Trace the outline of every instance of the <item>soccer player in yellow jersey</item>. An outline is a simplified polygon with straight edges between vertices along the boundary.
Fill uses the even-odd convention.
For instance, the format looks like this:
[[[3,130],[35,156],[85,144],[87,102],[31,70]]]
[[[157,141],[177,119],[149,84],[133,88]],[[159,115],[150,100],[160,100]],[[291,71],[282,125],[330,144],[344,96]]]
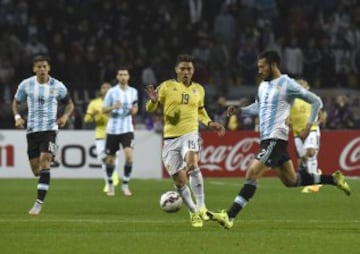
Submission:
[[[95,123],[95,132],[96,144],[97,158],[101,163],[102,169],[104,173],[105,184],[103,192],[107,192],[108,190],[107,177],[106,172],[106,168],[104,160],[106,156],[105,150],[106,127],[108,120],[108,116],[102,112],[103,102],[105,96],[108,90],[112,87],[110,83],[105,82],[101,85],[99,97],[91,100],[87,108],[86,114],[84,119],[85,123]],[[115,169],[112,177],[115,186],[119,185],[119,180],[118,175]]]
[[[193,58],[189,55],[178,55],[175,67],[176,79],[166,80],[155,90],[152,85],[147,86],[147,92],[150,98],[145,105],[148,112],[154,112],[158,106],[163,106],[164,129],[163,134],[164,142],[162,154],[162,160],[169,174],[172,178],[176,189],[183,199],[189,210],[191,222],[193,227],[203,227],[203,220],[208,220],[207,211],[205,204],[203,177],[198,165],[200,148],[199,121],[210,129],[217,131],[219,135],[224,135],[225,131],[224,127],[219,123],[215,122],[210,119],[204,106],[204,100],[205,92],[203,87],[199,84],[192,81],[194,70]],[[189,187],[187,183],[188,178],[189,174]],[[196,203],[192,198],[193,193]]]
[[[299,157],[300,170],[307,170],[311,174],[318,174],[318,165],[317,156],[319,151],[320,145],[320,132],[319,123],[317,120],[311,127],[310,132],[308,136],[303,140],[300,136],[301,132],[304,128],[310,115],[311,109],[311,105],[302,99],[296,98],[291,108],[290,115],[290,124],[291,124],[294,137],[294,141],[298,157]],[[306,193],[318,192],[321,186],[322,185],[312,185],[308,186],[305,186],[301,192]],[[297,82],[306,89],[309,91],[310,87],[307,81],[300,78]],[[320,111],[319,115],[324,114],[323,111]]]

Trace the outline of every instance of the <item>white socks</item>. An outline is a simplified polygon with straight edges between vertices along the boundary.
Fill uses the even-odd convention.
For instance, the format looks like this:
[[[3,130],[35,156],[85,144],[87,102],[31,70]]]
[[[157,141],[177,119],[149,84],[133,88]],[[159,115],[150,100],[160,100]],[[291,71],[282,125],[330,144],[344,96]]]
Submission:
[[[185,185],[181,187],[180,188],[176,186],[175,187],[176,189],[179,193],[185,203],[189,209],[192,213],[196,211],[196,208],[191,195],[191,192],[188,186],[186,185]]]
[[[190,186],[195,198],[196,202],[196,208],[199,209],[203,207],[205,207],[205,203],[204,184],[203,177],[201,171],[198,169],[194,169],[196,170],[191,171],[189,175],[189,182]]]
[[[317,173],[318,175],[318,164],[317,157],[316,155],[312,157],[308,157],[306,163],[308,171],[308,173],[316,175]]]

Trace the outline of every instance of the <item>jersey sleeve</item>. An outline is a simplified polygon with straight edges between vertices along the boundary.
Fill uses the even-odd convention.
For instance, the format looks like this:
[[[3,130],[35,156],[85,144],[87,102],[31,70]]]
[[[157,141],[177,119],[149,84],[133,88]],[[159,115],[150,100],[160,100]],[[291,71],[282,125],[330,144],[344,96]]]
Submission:
[[[287,90],[288,98],[292,101],[296,98],[304,99],[303,100],[311,104],[311,110],[308,122],[310,124],[314,123],[316,120],[320,110],[322,108],[323,104],[321,100],[318,96],[302,87],[293,80],[288,84]]]
[[[242,107],[241,110],[243,114],[254,115],[258,115],[259,111],[259,107],[258,100],[255,101],[255,102],[245,107]]]
[[[103,107],[107,107],[112,106],[113,102],[112,97],[112,93],[111,91],[113,90],[109,90],[106,94],[103,102]]]
[[[166,88],[166,83],[164,83],[160,85],[158,89],[158,99],[160,103],[160,104],[164,105],[166,94],[167,89]]]
[[[65,85],[61,82],[59,84],[59,90],[58,95],[60,99],[60,100],[66,98],[64,97],[68,96],[68,91]]]
[[[139,101],[138,96],[138,90],[134,88],[133,91],[134,89],[134,96],[132,104],[133,106],[137,106],[138,104],[138,99]]]
[[[85,122],[88,123],[92,122],[93,120],[93,116],[92,118],[94,111],[93,106],[93,102],[91,101],[88,106],[87,109],[84,119]]]
[[[202,108],[199,108],[199,121],[206,126],[208,126],[211,121],[212,121],[210,117],[209,117],[207,112],[205,108],[204,107],[200,107]]]
[[[26,91],[25,88],[25,82],[23,82],[25,81],[21,82],[17,89],[16,93],[15,94],[14,99],[19,102],[25,101],[27,97]]]
[[[210,117],[209,117],[204,105],[205,105],[205,92],[203,88],[201,86],[200,88],[200,93],[199,106],[198,104],[199,110],[198,109],[199,117],[199,121],[203,124],[207,126],[208,126],[211,121],[212,121]]]

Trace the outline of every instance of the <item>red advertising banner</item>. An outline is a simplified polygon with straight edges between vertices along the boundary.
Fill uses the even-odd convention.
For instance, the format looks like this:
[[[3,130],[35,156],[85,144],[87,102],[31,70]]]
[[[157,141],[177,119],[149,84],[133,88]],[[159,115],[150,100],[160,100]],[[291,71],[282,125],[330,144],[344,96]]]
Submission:
[[[240,131],[228,132],[222,137],[218,137],[216,133],[207,131],[200,134],[203,140],[202,147],[202,151],[200,157],[200,167],[203,173],[204,177],[243,177],[251,161],[255,156],[259,149],[259,145],[260,141],[258,137],[259,133],[252,131]],[[318,158],[319,162],[319,166],[325,174],[329,174],[340,168],[346,176],[360,176],[360,131],[353,131],[347,130],[345,131],[321,131],[321,139],[320,152]],[[292,136],[289,137],[289,152],[296,168],[296,154]],[[163,169],[163,176],[168,177],[167,172]],[[265,176],[273,176],[275,172],[270,172]]]

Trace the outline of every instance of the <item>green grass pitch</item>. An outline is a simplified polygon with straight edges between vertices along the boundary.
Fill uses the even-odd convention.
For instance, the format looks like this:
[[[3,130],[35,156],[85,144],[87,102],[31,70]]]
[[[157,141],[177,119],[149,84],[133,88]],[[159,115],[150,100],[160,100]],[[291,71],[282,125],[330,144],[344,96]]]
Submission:
[[[0,254],[35,253],[39,254],[110,253],[146,254],[179,253],[206,253],[287,254],[307,253],[316,254],[325,254],[360,253],[360,180],[352,179],[348,181],[352,188],[352,196],[348,197],[336,188],[324,186],[318,194],[302,194],[300,188],[286,189],[277,178],[267,178],[261,180],[255,197],[239,215],[236,219],[234,227],[230,230],[225,230],[214,222],[206,222],[203,228],[191,228],[187,209],[183,208],[175,214],[168,214],[160,210],[159,205],[160,194],[173,188],[170,180],[143,180],[135,179],[130,183],[134,196],[129,198],[123,197],[118,187],[116,197],[106,197],[102,191],[103,179],[89,180],[52,179],[50,190],[41,215],[33,217],[27,214],[34,201],[36,193],[36,179],[0,179]],[[227,208],[232,201],[242,185],[243,179],[206,179],[206,195],[208,208],[214,210]]]

